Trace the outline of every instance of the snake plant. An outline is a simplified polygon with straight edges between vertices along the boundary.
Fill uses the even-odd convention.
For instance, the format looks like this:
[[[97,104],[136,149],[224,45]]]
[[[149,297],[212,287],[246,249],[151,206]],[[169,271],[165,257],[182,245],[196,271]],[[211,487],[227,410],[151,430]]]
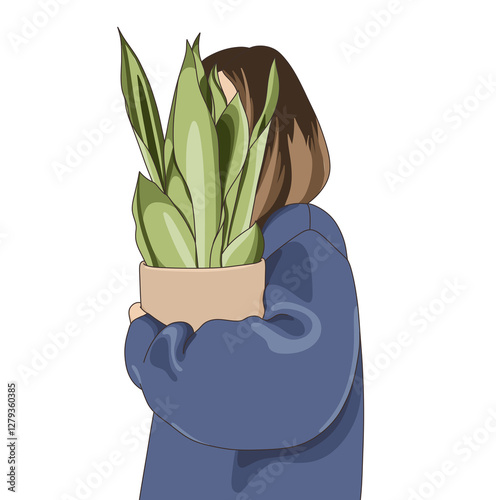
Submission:
[[[250,134],[247,116],[238,93],[228,104],[222,90],[216,65],[206,76],[199,53],[199,34],[192,46],[186,41],[186,51],[173,97],[167,128],[164,134],[156,102],[149,82],[139,60],[120,33],[122,58],[121,81],[127,114],[151,179],[139,174],[133,202],[133,213],[136,224],[136,242],[146,264],[155,267],[190,268],[229,267],[259,262],[263,252],[263,238],[259,225],[251,223],[256,190],[266,146],[269,129],[279,95],[279,83],[275,60],[271,66],[267,87],[266,101],[261,115]]]

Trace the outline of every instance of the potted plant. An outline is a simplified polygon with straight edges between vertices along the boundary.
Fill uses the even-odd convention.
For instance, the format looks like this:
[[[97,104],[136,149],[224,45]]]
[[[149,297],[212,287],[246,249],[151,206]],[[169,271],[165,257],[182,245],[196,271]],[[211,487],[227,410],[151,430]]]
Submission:
[[[186,51],[174,94],[167,128],[164,134],[153,92],[140,62],[121,34],[122,65],[121,81],[127,113],[150,177],[139,174],[133,202],[133,213],[136,224],[136,242],[143,258],[140,267],[140,308],[165,324],[180,321],[188,322],[195,330],[210,319],[240,320],[253,315],[263,317],[264,311],[265,263],[262,258],[264,245],[262,233],[258,225],[251,223],[254,202],[270,126],[278,98],[279,82],[274,59],[267,84],[267,94],[263,112],[251,131],[238,93],[227,103],[216,67],[206,76],[199,53],[199,34],[192,46],[186,41]]]

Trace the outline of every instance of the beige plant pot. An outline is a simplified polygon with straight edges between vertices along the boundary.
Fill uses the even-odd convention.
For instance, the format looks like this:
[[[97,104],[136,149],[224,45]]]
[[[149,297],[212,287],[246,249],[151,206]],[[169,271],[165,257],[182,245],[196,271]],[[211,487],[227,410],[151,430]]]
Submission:
[[[160,268],[147,266],[143,261],[140,265],[140,293],[142,310],[166,325],[178,321],[188,322],[196,331],[202,324],[212,319],[241,320],[251,316],[263,317],[264,313],[263,297],[265,286],[265,262],[263,258],[259,263],[232,267],[196,269]]]

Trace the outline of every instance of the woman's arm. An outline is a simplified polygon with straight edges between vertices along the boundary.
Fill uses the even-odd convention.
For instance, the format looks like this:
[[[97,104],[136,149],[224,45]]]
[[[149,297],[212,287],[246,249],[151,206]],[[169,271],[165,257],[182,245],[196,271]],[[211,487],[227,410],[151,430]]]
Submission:
[[[213,320],[205,323],[195,334],[187,323],[175,323],[166,327],[148,315],[136,319],[130,326],[126,342],[125,354],[128,371],[135,384],[141,387],[149,405],[154,412],[186,436],[201,443],[228,449],[274,449],[297,445],[312,439],[330,425],[339,413],[347,398],[354,378],[359,348],[359,330],[355,289],[351,270],[345,257],[320,234],[312,230],[306,230],[274,252],[266,261],[266,289],[264,297],[266,311],[264,319],[253,317],[240,321]]]

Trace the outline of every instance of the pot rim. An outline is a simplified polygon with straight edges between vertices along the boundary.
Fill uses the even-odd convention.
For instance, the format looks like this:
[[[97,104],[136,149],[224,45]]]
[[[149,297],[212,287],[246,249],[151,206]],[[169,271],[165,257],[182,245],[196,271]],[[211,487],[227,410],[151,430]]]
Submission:
[[[173,272],[190,273],[194,273],[200,271],[204,273],[212,273],[227,272],[235,270],[244,269],[251,267],[259,266],[265,263],[265,259],[262,258],[259,262],[234,266],[219,267],[209,268],[184,268],[162,267],[148,266],[145,261],[141,261],[140,266],[148,270],[156,272]]]

